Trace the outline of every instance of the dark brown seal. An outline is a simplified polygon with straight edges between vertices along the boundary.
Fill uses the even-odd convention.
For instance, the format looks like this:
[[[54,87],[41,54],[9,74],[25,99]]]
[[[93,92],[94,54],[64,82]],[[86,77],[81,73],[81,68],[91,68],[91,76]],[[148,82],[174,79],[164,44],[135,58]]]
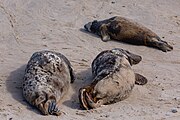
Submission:
[[[117,49],[107,50],[102,52],[98,55],[97,56],[92,63],[92,73],[94,77],[94,78],[91,84],[80,89],[79,92],[79,98],[81,105],[84,109],[90,109],[99,107],[102,105],[114,103],[122,100],[128,97],[132,91],[134,84],[143,85],[147,83],[147,79],[141,75],[136,73],[135,74],[130,65],[137,64],[142,60],[141,56],[136,55],[125,50],[115,48]]]
[[[107,41],[111,39],[112,39],[129,43],[137,45],[145,45],[147,46],[156,48],[161,50],[165,52],[173,50],[173,47],[170,45],[165,41],[161,40],[161,38],[156,34],[149,29],[140,24],[137,23],[129,19],[121,17],[112,17],[112,18],[100,21],[95,20],[92,22],[87,23],[84,27],[88,31],[99,35],[103,41]]]
[[[61,113],[60,109],[58,108],[57,104],[67,92],[71,81],[71,84],[74,80],[74,75],[73,70],[70,63],[67,58],[63,55],[59,53],[50,51],[41,51],[39,52],[35,52],[30,59],[25,70],[25,72],[23,84],[23,95],[27,101],[31,104],[35,106],[45,115],[60,115]]]

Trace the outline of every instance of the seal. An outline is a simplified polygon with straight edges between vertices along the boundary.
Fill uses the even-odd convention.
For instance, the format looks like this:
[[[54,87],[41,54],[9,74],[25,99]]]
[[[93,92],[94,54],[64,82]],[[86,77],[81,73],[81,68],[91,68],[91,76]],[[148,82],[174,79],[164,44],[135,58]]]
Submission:
[[[134,54],[126,50],[120,49],[121,48],[117,48],[110,50],[106,50],[102,52],[98,55],[97,56],[92,63],[92,73],[94,77],[92,82],[91,84],[84,87],[80,88],[79,93],[79,100],[82,108],[86,109],[86,110],[100,107],[102,105],[112,104],[125,99],[129,96],[132,91],[135,84],[142,85],[146,84],[147,83],[147,79],[143,76],[139,74],[134,72],[131,67],[131,65],[136,64],[137,64],[142,60],[141,56],[137,55]]]
[[[62,100],[63,96],[66,94],[70,85],[75,79],[74,73],[70,63],[66,57],[60,53],[55,52],[51,51],[38,51],[40,52],[35,52],[31,57],[27,65],[25,70],[25,74],[23,80],[23,95],[28,102],[32,105],[37,107],[44,115],[57,115],[57,116],[61,114],[61,112],[57,105],[60,100]]]
[[[174,48],[165,41],[161,40],[161,39],[157,34],[153,32],[149,29],[142,25],[129,19],[122,17],[120,17],[116,16],[109,19],[104,20],[100,21],[95,20],[84,25],[84,28],[88,31],[96,34],[100,36],[101,36],[102,41],[107,42],[105,41],[109,41],[111,39],[120,41],[132,44],[139,45],[143,45],[156,48],[161,50],[164,52],[170,51]]]

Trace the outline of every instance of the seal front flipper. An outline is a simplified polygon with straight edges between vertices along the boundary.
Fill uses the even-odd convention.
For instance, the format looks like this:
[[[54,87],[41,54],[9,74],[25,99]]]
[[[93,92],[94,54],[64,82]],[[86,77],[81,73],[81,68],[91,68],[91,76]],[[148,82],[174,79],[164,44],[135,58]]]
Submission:
[[[100,33],[102,41],[106,42],[110,40],[110,36],[109,36],[107,27],[104,23],[100,28]]]
[[[147,78],[146,78],[143,76],[137,73],[135,73],[135,84],[140,85],[145,85],[147,82],[148,81]]]
[[[76,78],[75,75],[74,71],[70,62],[66,57],[60,54],[58,55],[63,58],[64,62],[65,61],[68,66],[71,79],[71,83],[73,83]]]

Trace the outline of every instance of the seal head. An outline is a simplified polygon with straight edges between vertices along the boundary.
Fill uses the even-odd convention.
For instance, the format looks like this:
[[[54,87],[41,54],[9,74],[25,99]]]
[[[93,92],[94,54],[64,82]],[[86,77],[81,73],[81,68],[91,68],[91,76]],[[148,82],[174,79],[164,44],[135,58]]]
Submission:
[[[90,22],[84,25],[84,27],[87,31],[95,34],[100,35],[99,31],[101,24],[96,20],[92,21],[94,22]]]

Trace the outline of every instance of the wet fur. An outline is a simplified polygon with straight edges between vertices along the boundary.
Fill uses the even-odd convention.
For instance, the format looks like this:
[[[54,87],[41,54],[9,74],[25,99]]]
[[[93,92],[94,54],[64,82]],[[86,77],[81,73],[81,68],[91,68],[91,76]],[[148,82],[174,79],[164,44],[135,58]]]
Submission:
[[[80,102],[83,108],[88,109],[95,108],[99,107],[104,104],[109,104],[117,102],[122,100],[128,97],[130,94],[134,86],[136,80],[139,80],[139,77],[136,77],[136,75],[132,69],[130,64],[136,64],[140,62],[141,61],[141,57],[131,53],[124,54],[127,52],[121,49],[112,49],[114,50],[109,50],[101,52],[94,60],[92,64],[92,73],[94,77],[94,79],[92,83],[91,84],[80,89],[80,94],[79,99],[80,97]],[[136,56],[136,62],[132,62],[128,56]],[[139,83],[144,82],[140,85],[146,84],[148,80],[144,77]]]
[[[137,23],[129,19],[121,17],[112,17],[112,18],[101,21],[98,21],[96,20],[87,24],[84,26],[87,31],[97,34],[101,37],[103,41],[107,41],[111,39],[112,39],[125,42],[128,43],[138,45],[144,45],[152,47],[157,48],[165,52],[168,51],[170,51],[174,48],[171,46],[166,42],[162,40],[161,39],[160,37],[149,29],[140,24]]]
[[[23,95],[27,101],[31,104],[35,106],[45,115],[53,114],[57,115],[61,115],[58,107],[57,104],[62,98],[67,91],[69,87],[70,82],[74,82],[74,74],[70,63],[67,58],[63,55],[62,54],[50,51],[42,51],[38,52],[35,52],[30,59],[26,67],[24,78],[23,87]]]

